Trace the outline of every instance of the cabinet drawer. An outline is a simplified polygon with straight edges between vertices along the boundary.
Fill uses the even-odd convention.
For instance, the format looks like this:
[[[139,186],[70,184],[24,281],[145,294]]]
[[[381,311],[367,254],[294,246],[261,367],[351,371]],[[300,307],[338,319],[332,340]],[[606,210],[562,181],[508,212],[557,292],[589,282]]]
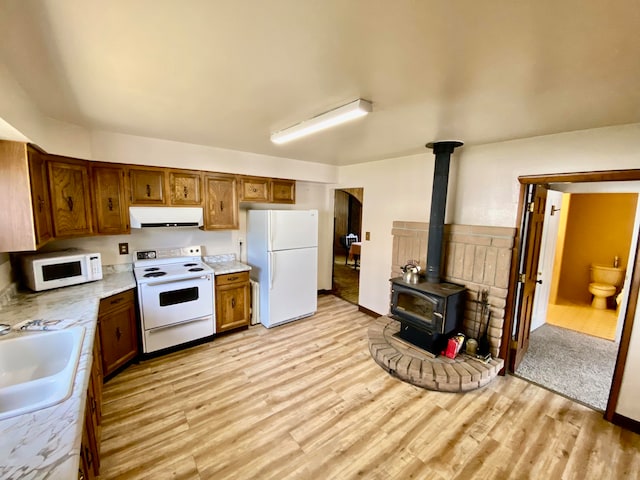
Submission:
[[[99,313],[101,314],[108,313],[113,310],[132,303],[134,302],[134,291],[135,290],[131,289],[115,295],[102,299],[100,303]]]
[[[231,274],[217,275],[215,279],[216,286],[221,286],[231,284],[249,282],[249,271],[242,271],[244,272],[230,273]]]

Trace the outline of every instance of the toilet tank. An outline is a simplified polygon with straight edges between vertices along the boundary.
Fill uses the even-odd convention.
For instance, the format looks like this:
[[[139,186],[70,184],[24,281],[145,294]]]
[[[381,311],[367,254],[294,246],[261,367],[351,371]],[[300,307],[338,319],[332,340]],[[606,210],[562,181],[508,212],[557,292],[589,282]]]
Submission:
[[[620,267],[615,267],[596,264],[591,264],[590,271],[591,281],[595,283],[601,283],[615,286],[616,287],[621,287],[623,283],[625,274],[625,269]]]

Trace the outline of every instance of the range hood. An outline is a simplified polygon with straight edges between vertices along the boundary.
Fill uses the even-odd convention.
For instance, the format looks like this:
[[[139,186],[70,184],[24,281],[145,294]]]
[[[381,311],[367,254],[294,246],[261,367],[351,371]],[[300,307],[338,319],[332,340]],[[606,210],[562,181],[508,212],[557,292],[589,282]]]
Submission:
[[[203,225],[203,209],[200,207],[130,207],[130,224],[131,228],[155,227],[183,227],[194,226],[198,227]]]

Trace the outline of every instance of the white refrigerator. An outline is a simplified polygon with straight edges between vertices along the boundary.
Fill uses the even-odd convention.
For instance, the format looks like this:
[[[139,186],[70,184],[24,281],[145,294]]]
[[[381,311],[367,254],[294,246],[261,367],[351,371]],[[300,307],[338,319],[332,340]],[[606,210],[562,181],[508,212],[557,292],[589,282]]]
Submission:
[[[268,328],[313,315],[317,310],[317,272],[318,214],[317,210],[249,210],[247,218],[247,259],[252,268],[251,279],[259,282],[259,302],[260,322]]]

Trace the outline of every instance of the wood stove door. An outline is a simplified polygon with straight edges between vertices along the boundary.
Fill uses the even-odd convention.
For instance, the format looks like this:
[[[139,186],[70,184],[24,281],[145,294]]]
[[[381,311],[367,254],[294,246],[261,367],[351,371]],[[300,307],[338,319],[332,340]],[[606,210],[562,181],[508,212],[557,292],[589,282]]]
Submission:
[[[515,371],[528,349],[533,308],[533,303],[538,273],[538,263],[541,245],[547,189],[540,185],[529,185],[530,191],[528,197],[532,207],[526,211],[523,221],[521,233],[522,242],[521,249],[525,253],[519,266],[519,275],[522,280],[518,283],[517,304],[515,314],[517,322],[514,346],[510,358],[510,371]]]

